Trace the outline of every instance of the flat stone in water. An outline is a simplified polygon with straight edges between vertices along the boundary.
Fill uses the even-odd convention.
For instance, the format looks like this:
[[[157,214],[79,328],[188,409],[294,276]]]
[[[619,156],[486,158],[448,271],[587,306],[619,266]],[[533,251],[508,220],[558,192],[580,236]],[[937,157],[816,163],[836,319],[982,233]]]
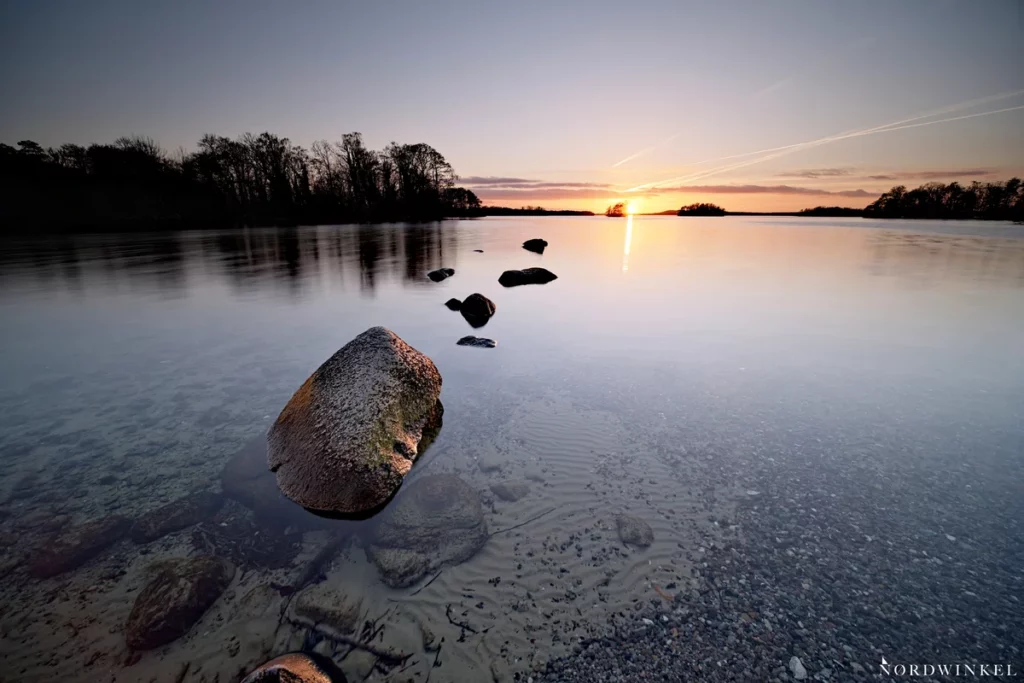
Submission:
[[[454,269],[448,268],[442,268],[437,270],[432,271],[427,274],[428,278],[435,282],[439,282],[455,274]]]
[[[641,519],[623,514],[616,516],[616,524],[619,537],[623,543],[645,548],[651,545],[653,541],[653,532],[650,526]]]
[[[549,243],[546,240],[538,238],[530,239],[523,243],[523,248],[529,251],[542,254]]]
[[[368,555],[377,566],[385,583],[393,587],[408,587],[426,574],[444,566],[464,562],[474,555],[486,542],[488,535],[479,494],[473,487],[454,474],[427,475],[412,483],[383,513],[367,548]]]
[[[459,339],[456,343],[462,346],[470,346],[480,348],[492,348],[496,347],[497,343],[496,341],[488,338],[482,338],[470,335]]]
[[[544,268],[535,267],[518,270],[512,270],[504,271],[499,278],[499,283],[506,287],[510,287],[529,284],[545,284],[558,278],[556,275]]]
[[[318,629],[327,627],[329,636],[331,631],[342,635],[352,633],[356,629],[362,609],[361,598],[351,598],[341,591],[324,583],[320,583],[306,588],[295,597],[289,617],[291,621],[306,627]]]
[[[515,502],[525,497],[529,493],[530,487],[525,481],[507,481],[494,484],[490,486],[491,491],[500,499],[507,502]]]

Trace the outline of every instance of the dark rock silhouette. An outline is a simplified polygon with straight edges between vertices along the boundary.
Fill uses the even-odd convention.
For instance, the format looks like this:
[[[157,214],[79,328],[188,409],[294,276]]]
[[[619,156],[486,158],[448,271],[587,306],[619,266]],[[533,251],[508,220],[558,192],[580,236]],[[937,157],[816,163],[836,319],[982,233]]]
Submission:
[[[367,548],[367,554],[377,566],[385,583],[393,587],[408,587],[426,574],[446,565],[464,562],[473,556],[486,542],[488,533],[479,495],[475,489],[457,476],[450,474],[436,474],[416,479],[384,512]]]
[[[440,268],[442,269],[435,270],[428,273],[428,278],[435,282],[439,282],[455,274],[454,269],[448,268]]]
[[[488,298],[478,293],[472,294],[463,301],[460,309],[463,316],[472,327],[477,328],[484,326],[494,314],[496,310],[495,304]]]
[[[484,253],[484,250],[480,249],[474,249],[473,251],[476,253]]]
[[[451,298],[443,304],[448,308],[453,311],[459,311],[462,306],[462,302],[455,298]]]
[[[178,558],[161,562],[154,576],[143,588],[136,599],[125,627],[126,643],[134,650],[149,650],[171,642],[185,634],[227,588],[235,573],[235,568],[222,558],[204,557]]]
[[[207,491],[192,493],[149,512],[137,519],[131,530],[132,540],[137,543],[149,543],[165,535],[200,523],[212,516],[219,510],[223,502],[223,496]]]
[[[471,346],[481,348],[496,348],[497,342],[491,339],[478,337],[470,335],[461,338],[457,341],[457,345],[466,346]]]
[[[302,506],[317,511],[352,515],[372,511],[385,503],[395,494],[413,463],[439,431],[443,409],[438,399],[442,381],[434,362],[385,328],[374,327],[356,337],[320,366],[293,395],[268,433],[268,462],[283,493]]]
[[[555,274],[543,268],[528,268],[520,270],[510,270],[503,272],[499,279],[499,283],[506,287],[510,287],[531,284],[545,284],[558,278]]]
[[[543,254],[545,249],[548,245],[548,241],[538,238],[534,238],[523,243],[523,248],[534,253]]]
[[[132,525],[129,519],[119,516],[109,516],[66,529],[53,538],[46,540],[28,559],[28,572],[36,578],[48,578],[76,568],[124,537]]]

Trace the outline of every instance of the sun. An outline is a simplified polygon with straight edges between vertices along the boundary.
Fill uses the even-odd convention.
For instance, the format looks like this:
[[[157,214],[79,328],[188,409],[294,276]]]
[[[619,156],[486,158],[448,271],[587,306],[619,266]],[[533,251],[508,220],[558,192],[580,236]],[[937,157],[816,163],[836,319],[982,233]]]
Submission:
[[[637,213],[639,209],[639,203],[635,200],[631,200],[627,202],[626,213],[631,215]]]

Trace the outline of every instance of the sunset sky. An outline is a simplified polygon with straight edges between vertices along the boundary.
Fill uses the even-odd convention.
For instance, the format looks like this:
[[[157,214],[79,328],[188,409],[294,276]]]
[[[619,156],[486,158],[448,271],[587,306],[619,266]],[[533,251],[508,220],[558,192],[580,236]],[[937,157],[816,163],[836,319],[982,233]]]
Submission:
[[[57,2],[40,0],[0,4],[0,93],[0,142],[32,139],[44,144],[105,142],[126,134],[150,135],[168,150],[191,149],[206,131],[229,136],[269,130],[302,145],[360,130],[370,148],[391,142],[427,142],[444,154],[468,186],[489,204],[601,210],[616,200],[633,198],[645,212],[709,200],[732,210],[791,210],[818,205],[864,206],[894,184],[1004,179],[1024,172],[1024,4],[1019,0],[672,2],[216,2]]]

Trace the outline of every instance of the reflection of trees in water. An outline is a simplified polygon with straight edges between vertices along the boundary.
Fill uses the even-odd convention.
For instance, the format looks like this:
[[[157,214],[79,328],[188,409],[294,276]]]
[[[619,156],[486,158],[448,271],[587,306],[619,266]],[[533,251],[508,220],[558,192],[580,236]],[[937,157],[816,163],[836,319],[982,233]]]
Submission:
[[[219,232],[168,233],[140,236],[74,236],[22,242],[4,251],[0,259],[0,279],[28,278],[77,291],[92,281],[116,287],[124,279],[128,286],[147,286],[171,292],[185,290],[189,271],[226,279],[234,290],[275,289],[298,295],[313,279],[331,279],[344,283],[345,275],[358,273],[358,285],[363,292],[372,295],[383,281],[391,280],[406,284],[427,285],[426,272],[442,266],[453,267],[457,244],[454,227],[442,222],[427,224],[352,225],[309,228],[253,229]]]
[[[867,269],[873,275],[905,278],[923,286],[939,282],[961,279],[975,280],[1024,286],[1024,239],[953,235],[908,233],[892,231],[872,233],[867,241],[871,256]]]

